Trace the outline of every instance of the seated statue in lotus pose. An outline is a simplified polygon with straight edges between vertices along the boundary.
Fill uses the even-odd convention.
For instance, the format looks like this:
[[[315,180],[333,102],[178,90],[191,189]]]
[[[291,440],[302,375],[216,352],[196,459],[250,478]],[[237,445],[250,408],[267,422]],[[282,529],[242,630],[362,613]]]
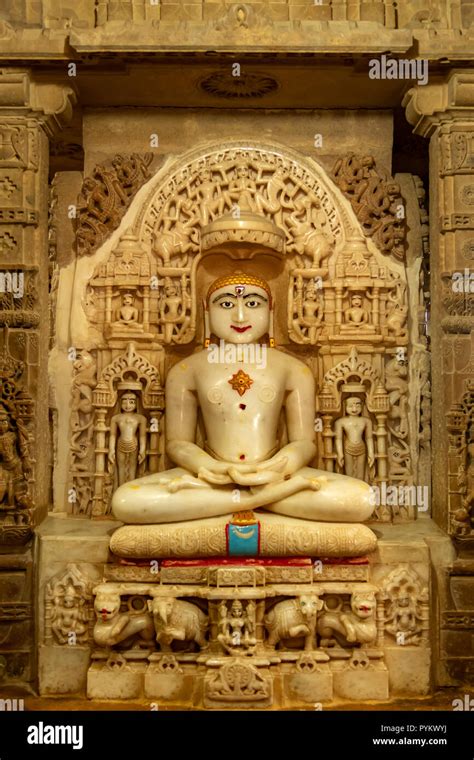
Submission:
[[[205,308],[207,344],[204,349],[178,362],[168,374],[166,386],[166,453],[177,464],[176,468],[137,479],[120,486],[113,496],[112,511],[118,519],[131,524],[161,524],[212,518],[259,509],[258,520],[275,519],[271,512],[297,519],[293,523],[313,521],[355,523],[364,521],[372,514],[369,486],[363,481],[343,475],[314,469],[309,466],[316,453],[314,430],[315,386],[312,372],[303,362],[275,348],[272,336],[273,298],[268,282],[253,275],[238,273],[216,279],[209,288]],[[204,449],[195,443],[199,409],[205,432]],[[279,445],[281,411],[286,415],[287,443]],[[209,345],[212,336],[218,340],[220,346]]]

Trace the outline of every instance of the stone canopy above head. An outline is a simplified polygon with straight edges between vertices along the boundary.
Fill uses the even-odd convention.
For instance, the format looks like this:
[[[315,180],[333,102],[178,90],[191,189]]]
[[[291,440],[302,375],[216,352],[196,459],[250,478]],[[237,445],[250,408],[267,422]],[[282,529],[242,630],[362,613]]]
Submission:
[[[246,211],[234,215],[233,212],[219,217],[201,230],[201,255],[223,253],[235,259],[250,259],[259,253],[272,254],[279,257],[283,257],[285,253],[285,232],[281,229],[270,219],[262,215]]]

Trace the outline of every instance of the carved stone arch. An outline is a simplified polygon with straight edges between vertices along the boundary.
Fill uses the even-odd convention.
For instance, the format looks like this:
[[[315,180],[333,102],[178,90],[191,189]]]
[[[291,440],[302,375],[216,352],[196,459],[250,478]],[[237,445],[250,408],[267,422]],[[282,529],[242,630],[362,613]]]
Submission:
[[[220,218],[249,213],[267,219],[283,232],[287,275],[289,279],[287,327],[290,340],[295,343],[319,343],[321,333],[318,308],[303,306],[315,279],[326,282],[321,287],[327,290],[331,280],[338,277],[343,255],[352,259],[362,248],[365,269],[357,262],[358,272],[355,283],[382,271],[383,258],[372,241],[365,239],[359,222],[348,201],[323,167],[313,160],[287,147],[251,141],[236,141],[220,145],[203,145],[181,156],[173,163],[159,172],[149,184],[149,193],[142,196],[132,231],[139,244],[151,252],[156,265],[156,279],[162,323],[166,323],[166,288],[173,285],[182,304],[178,315],[170,297],[171,321],[176,326],[161,324],[158,329],[164,343],[189,343],[195,338],[197,317],[196,269],[204,251],[208,228]],[[325,336],[338,331],[333,325],[343,305],[330,287],[327,296],[331,325],[322,327]],[[377,288],[384,288],[377,279]]]
[[[342,398],[343,391],[354,393],[364,393],[367,400],[367,408],[372,412],[388,412],[389,406],[388,396],[378,373],[370,363],[359,357],[357,350],[353,346],[348,357],[336,365],[325,374],[322,384],[322,390],[319,396],[320,409],[324,412],[336,412],[341,410]]]
[[[117,385],[128,381],[140,385],[142,389],[142,402],[145,409],[156,409],[158,399],[162,396],[163,390],[158,369],[143,356],[137,352],[133,343],[131,342],[124,353],[118,356],[108,365],[104,368],[97,385],[93,392],[93,406],[110,408],[115,405],[117,398]]]
[[[327,172],[315,161],[285,146],[249,141],[230,141],[223,145],[206,145],[196,148],[181,156],[153,186],[144,202],[135,222],[134,231],[142,242],[149,243],[155,230],[169,232],[164,215],[177,194],[182,197],[181,210],[187,199],[198,206],[199,189],[206,172],[211,172],[211,180],[222,192],[231,181],[236,165],[247,165],[250,170],[250,178],[256,185],[256,191],[250,191],[259,205],[257,212],[271,219],[285,231],[288,253],[292,249],[293,237],[288,219],[298,201],[313,195],[318,199],[337,244],[341,244],[359,230],[359,225],[348,203]],[[285,195],[284,190],[271,185],[275,172],[287,191],[283,204],[283,209],[278,208],[278,195]],[[231,209],[225,206],[220,212],[217,204],[208,211],[210,221]],[[195,251],[199,251],[199,239],[194,240]],[[201,219],[196,221],[196,227],[204,226]],[[190,216],[192,212],[190,206],[186,212]]]

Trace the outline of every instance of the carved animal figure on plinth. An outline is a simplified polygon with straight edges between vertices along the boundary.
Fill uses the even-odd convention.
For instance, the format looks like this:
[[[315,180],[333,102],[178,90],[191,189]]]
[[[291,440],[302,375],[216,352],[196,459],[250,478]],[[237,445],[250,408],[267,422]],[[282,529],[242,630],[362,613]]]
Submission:
[[[148,602],[148,606],[153,615],[157,641],[162,651],[167,652],[172,651],[171,646],[173,640],[195,642],[202,650],[208,646],[205,636],[208,626],[208,616],[192,603],[171,597],[157,597]]]
[[[318,620],[318,632],[321,637],[320,646],[327,646],[336,643],[343,647],[352,646],[356,644],[370,644],[375,640],[377,633],[375,616],[376,604],[374,594],[367,593],[363,594],[353,594],[351,598],[351,610],[341,608],[323,613]]]
[[[283,639],[304,637],[304,646],[305,650],[315,649],[315,637],[317,613],[323,606],[322,601],[315,595],[302,595],[302,596],[277,603],[264,619],[265,627],[268,633],[267,646],[273,649]]]
[[[121,598],[118,593],[110,591],[103,591],[96,595],[94,607],[97,618],[93,634],[95,642],[102,647],[110,647],[121,643],[125,649],[129,646],[138,647],[142,646],[154,648],[154,629],[152,617],[146,609],[134,610],[130,604],[127,611],[121,613]]]

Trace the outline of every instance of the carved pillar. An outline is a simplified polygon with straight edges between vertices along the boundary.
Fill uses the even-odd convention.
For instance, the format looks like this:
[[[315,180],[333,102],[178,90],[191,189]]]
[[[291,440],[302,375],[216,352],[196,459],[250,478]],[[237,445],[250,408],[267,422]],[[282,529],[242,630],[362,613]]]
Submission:
[[[34,505],[37,523],[46,513],[49,496],[49,463],[50,450],[48,414],[48,379],[47,370],[49,333],[48,316],[48,141],[72,114],[72,90],[53,84],[40,84],[34,81],[28,71],[4,68],[0,72],[0,244],[2,248],[1,265],[5,271],[24,275],[24,285],[32,279],[32,299],[23,299],[22,307],[17,317],[8,307],[8,298],[3,299],[0,309],[0,328],[8,327],[8,333],[4,333],[3,348],[17,360],[24,362],[23,389],[32,396],[35,403],[34,419],[31,433],[34,443]],[[8,282],[0,295],[8,296]],[[13,293],[15,302],[20,298]]]
[[[441,648],[438,664],[441,682],[449,683],[449,678],[468,680],[474,661],[474,627],[470,624],[470,633],[457,620],[473,620],[474,604],[474,533],[468,495],[470,483],[465,483],[464,495],[459,483],[472,479],[474,465],[468,445],[474,430],[472,423],[474,405],[468,384],[473,378],[474,362],[473,339],[474,317],[474,71],[453,70],[445,81],[411,89],[404,98],[407,118],[416,133],[430,139],[430,206],[432,397],[433,428],[436,442],[433,448],[433,517],[442,528],[452,535],[459,558],[451,565],[447,559],[446,588],[440,590],[440,599],[447,600],[441,606]],[[453,437],[453,416],[458,409],[462,414]]]
[[[50,460],[52,448],[49,432],[48,407],[48,359],[49,337],[48,288],[48,140],[72,113],[72,90],[58,85],[35,82],[29,70],[0,68],[0,403],[3,419],[8,419],[8,430],[3,429],[0,459],[3,479],[10,479],[12,495],[4,494],[0,506],[0,544],[10,545],[0,553],[0,622],[6,632],[0,646],[0,686],[28,684],[35,679],[33,552],[32,529],[46,515],[50,496]],[[3,452],[8,448],[8,441],[14,444],[16,465],[4,468]]]
[[[466,389],[466,382],[472,375],[474,354],[471,350],[473,319],[470,309],[474,295],[470,293],[469,275],[464,282],[465,272],[473,271],[472,251],[474,247],[474,72],[453,71],[445,83],[412,88],[405,97],[406,114],[416,133],[430,138],[430,196],[431,223],[430,236],[431,260],[431,340],[433,360],[432,381],[433,426],[437,433],[437,444],[433,450],[433,517],[442,528],[449,531],[448,498],[448,435],[446,415],[454,404],[458,403]]]

